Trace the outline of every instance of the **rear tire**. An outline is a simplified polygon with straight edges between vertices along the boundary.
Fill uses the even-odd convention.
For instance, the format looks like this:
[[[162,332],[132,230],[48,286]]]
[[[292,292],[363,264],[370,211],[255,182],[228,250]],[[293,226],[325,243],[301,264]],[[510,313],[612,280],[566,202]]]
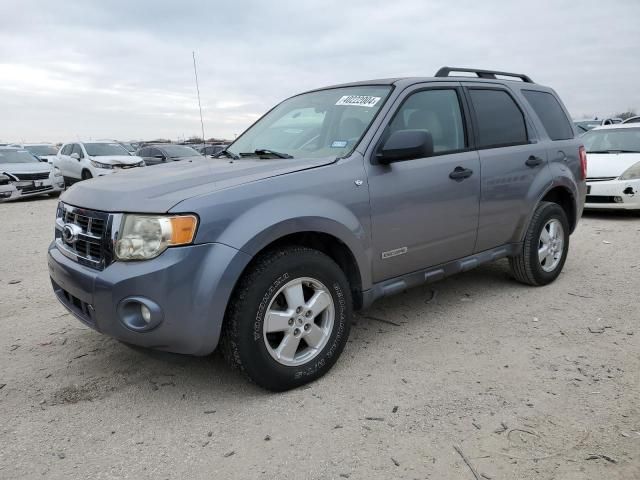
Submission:
[[[329,371],[342,352],[349,334],[352,312],[352,300],[348,281],[340,267],[330,258],[321,252],[303,247],[289,246],[268,252],[258,257],[242,277],[233,294],[226,312],[221,339],[222,353],[231,365],[238,368],[259,386],[272,391],[282,391],[297,387],[317,379]]]
[[[537,207],[531,220],[523,243],[521,252],[516,256],[509,258],[510,267],[513,277],[519,282],[534,286],[541,286],[553,282],[560,274],[567,257],[569,246],[569,234],[570,228],[565,212],[558,204],[549,202],[541,202]]]

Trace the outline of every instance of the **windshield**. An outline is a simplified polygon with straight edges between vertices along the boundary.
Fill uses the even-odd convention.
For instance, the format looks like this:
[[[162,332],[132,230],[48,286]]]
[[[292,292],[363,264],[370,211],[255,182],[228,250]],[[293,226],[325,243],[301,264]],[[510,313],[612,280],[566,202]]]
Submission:
[[[169,145],[167,146],[163,146],[162,148],[170,158],[181,158],[195,156],[201,156],[197,151],[190,147],[178,145]]]
[[[629,152],[640,153],[640,128],[618,128],[614,129],[605,129],[591,130],[583,135],[583,139],[586,151],[589,153]]]
[[[38,163],[41,161],[28,151],[27,150],[9,149],[0,149],[0,164],[21,163]]]
[[[314,158],[327,157],[340,157],[348,155],[355,147],[379,111],[391,90],[390,86],[358,86],[321,90],[296,96],[282,102],[241,135],[227,150],[242,157],[268,157],[277,156]],[[259,155],[253,152],[262,151]]]
[[[129,156],[128,151],[118,143],[85,143],[84,145],[88,155],[91,156]]]
[[[130,144],[128,143],[121,143],[122,146],[129,152],[134,153],[136,149]]]
[[[57,150],[54,146],[50,145],[31,145],[23,147],[27,150],[37,156],[53,156],[57,155]]]

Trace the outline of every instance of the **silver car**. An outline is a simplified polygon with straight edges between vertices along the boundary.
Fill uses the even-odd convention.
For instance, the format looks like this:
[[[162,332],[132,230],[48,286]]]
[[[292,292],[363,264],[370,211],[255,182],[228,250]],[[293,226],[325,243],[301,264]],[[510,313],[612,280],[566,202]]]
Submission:
[[[6,201],[45,194],[57,195],[65,189],[65,183],[60,170],[47,162],[41,160],[26,149],[7,147],[0,147],[0,201]]]

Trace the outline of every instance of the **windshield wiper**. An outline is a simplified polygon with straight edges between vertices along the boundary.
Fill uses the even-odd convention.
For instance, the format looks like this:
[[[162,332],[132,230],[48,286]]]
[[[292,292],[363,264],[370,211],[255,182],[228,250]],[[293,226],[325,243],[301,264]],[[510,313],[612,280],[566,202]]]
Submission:
[[[283,153],[267,149],[256,149],[253,153],[259,156],[268,155],[270,155],[279,158],[286,159],[290,159],[294,158],[293,156],[286,153]]]
[[[229,151],[225,149],[219,152],[215,156],[216,158],[220,156],[220,155],[224,155],[227,156],[227,157],[235,160],[240,159],[240,157],[232,152]]]

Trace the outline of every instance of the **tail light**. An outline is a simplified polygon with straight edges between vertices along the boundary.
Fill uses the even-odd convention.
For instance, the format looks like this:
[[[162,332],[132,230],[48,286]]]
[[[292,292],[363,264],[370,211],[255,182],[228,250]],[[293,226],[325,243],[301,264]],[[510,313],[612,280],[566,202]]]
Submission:
[[[584,146],[580,146],[579,149],[579,154],[581,170],[582,180],[585,180],[587,177],[587,157],[586,153],[585,148]]]

